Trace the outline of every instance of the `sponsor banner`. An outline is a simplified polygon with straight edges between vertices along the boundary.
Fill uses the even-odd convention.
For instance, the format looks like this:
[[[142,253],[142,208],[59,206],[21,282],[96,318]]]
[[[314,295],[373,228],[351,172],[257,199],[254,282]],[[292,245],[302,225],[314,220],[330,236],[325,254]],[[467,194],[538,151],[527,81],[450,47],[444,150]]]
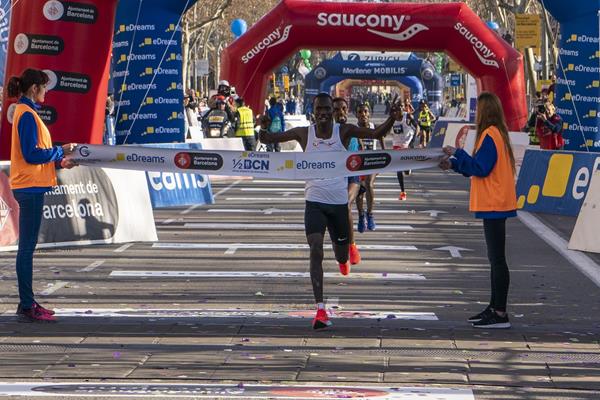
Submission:
[[[456,122],[452,121],[442,121],[444,120],[436,122],[434,126],[432,135],[432,139],[428,147],[433,148],[438,147],[451,146],[457,148],[464,148],[469,130],[476,128],[472,125],[463,121]]]
[[[538,212],[571,216],[577,216],[584,201],[592,176],[600,167],[600,154],[577,152],[530,150],[526,150],[517,184],[518,209],[531,212]]]
[[[156,241],[157,237],[144,172],[94,168],[79,167],[68,170],[57,170],[58,184],[45,195],[38,247],[51,247],[63,245],[78,245],[108,243],[118,243],[134,241]],[[17,244],[18,230],[18,206],[9,188],[7,179],[0,179],[0,217],[5,223],[0,225],[0,230],[2,238],[0,250],[13,250]]]
[[[318,399],[322,400],[345,399],[363,399],[394,400],[416,398],[423,400],[475,400],[471,389],[439,387],[411,387],[341,386],[328,385],[324,386],[292,385],[212,384],[195,384],[175,383],[159,384],[137,383],[76,383],[18,382],[12,383],[0,384],[0,395],[7,396],[20,396],[87,397],[104,396],[129,398],[141,396],[162,397],[169,397],[173,396],[186,398],[205,399],[225,398],[232,399],[276,399],[301,400]]]
[[[210,184],[209,177],[206,175],[178,172],[147,171],[146,176],[148,184],[148,188],[153,208],[176,207],[180,206],[213,204],[214,200]],[[202,148],[200,144],[163,144],[162,147],[167,148],[190,150],[199,150]]]
[[[598,12],[600,7],[597,1],[579,2],[577,7],[573,7],[571,3],[561,0],[546,0],[546,7],[560,23],[559,61],[557,68],[557,75],[554,104],[557,108],[557,112],[563,119],[565,150],[579,151],[588,149],[596,152],[600,151],[600,34],[598,20]]]
[[[5,83],[11,76],[18,76],[27,68],[42,69],[49,75],[48,91],[41,116],[52,132],[52,139],[57,142],[102,143],[110,58],[110,45],[112,37],[117,0],[105,0],[101,1],[77,0],[11,1],[1,0],[0,17],[10,9],[12,13],[10,31],[8,36],[8,22],[0,18],[0,41],[7,55]],[[9,98],[5,90],[2,105],[2,124],[0,134],[0,159],[9,159],[12,123],[10,118],[16,99]],[[0,55],[0,67],[3,59]]]
[[[7,55],[8,46],[9,40],[9,34],[11,7],[11,0],[0,0],[0,82],[4,82],[4,78]]]
[[[139,2],[121,1],[118,6],[113,43],[113,76],[115,89],[116,129],[116,144],[184,142],[185,137],[185,121],[183,111],[183,96],[181,42],[181,28],[177,23],[187,6],[193,5],[194,1],[184,0],[145,0],[142,7]]]
[[[439,106],[444,82],[440,75],[431,68],[428,69],[432,74],[422,81],[423,72],[430,64],[412,53],[390,53],[370,52],[339,52],[333,57],[322,62],[305,77],[305,97],[304,101],[305,107],[312,103],[312,96],[320,92],[329,92],[332,86],[344,79],[365,79],[396,80],[409,87],[412,95],[421,99],[425,93],[432,109],[436,110]],[[425,85],[427,90],[423,91]]]
[[[208,151],[141,147],[137,146],[118,146],[80,145],[69,158],[82,165],[148,171],[203,173],[213,175],[264,177],[282,179],[320,179],[356,175],[367,170],[369,174],[393,171],[436,167],[443,156],[441,149],[426,149],[395,151],[327,152],[293,152],[281,153],[214,150]]]
[[[16,243],[18,239],[18,219],[19,207],[11,192],[8,175],[7,174],[8,170],[0,170],[0,246],[7,246]]]

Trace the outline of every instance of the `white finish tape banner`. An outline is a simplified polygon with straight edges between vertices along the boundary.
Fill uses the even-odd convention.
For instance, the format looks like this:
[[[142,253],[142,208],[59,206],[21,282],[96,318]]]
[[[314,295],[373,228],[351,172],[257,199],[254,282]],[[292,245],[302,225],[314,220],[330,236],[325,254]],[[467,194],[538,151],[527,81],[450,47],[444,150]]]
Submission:
[[[79,145],[69,158],[84,166],[167,172],[183,172],[216,175],[263,177],[279,179],[294,179],[298,180],[321,179],[346,176],[365,175],[393,171],[436,167],[443,156],[442,149],[424,149],[388,151],[334,152],[289,152],[285,153],[269,152],[255,152],[216,150],[192,150],[153,148],[134,146]]]

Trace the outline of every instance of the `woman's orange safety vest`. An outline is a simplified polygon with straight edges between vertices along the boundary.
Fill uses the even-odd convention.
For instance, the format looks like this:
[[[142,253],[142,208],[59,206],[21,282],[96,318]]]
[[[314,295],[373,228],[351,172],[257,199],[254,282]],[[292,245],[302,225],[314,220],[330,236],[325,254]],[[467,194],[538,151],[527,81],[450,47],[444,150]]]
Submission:
[[[19,121],[22,116],[25,112],[30,112],[34,117],[37,127],[38,136],[37,139],[37,147],[41,149],[51,149],[53,146],[49,131],[35,110],[25,104],[19,103],[16,107],[13,119],[12,130],[11,156],[10,179],[11,189],[20,189],[34,187],[46,187],[55,186],[57,182],[54,162],[42,164],[30,164],[23,157],[18,129]]]
[[[482,212],[497,211],[499,212],[517,210],[515,180],[510,158],[505,143],[500,132],[495,126],[491,126],[482,133],[475,147],[475,153],[481,146],[486,136],[490,136],[493,140],[497,151],[497,160],[490,174],[485,177],[471,177],[470,202],[470,211],[475,212]]]

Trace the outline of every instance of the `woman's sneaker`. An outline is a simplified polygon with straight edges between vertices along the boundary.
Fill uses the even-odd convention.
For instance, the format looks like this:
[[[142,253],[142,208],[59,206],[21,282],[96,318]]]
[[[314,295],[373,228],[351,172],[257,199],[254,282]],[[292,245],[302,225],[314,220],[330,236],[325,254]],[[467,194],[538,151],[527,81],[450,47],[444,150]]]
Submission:
[[[40,303],[34,302],[34,307],[36,307],[42,311],[43,312],[51,315],[55,315],[55,311],[51,309],[48,309],[39,304]]]
[[[508,318],[508,313],[503,317],[497,314],[496,312],[492,311],[491,313],[484,316],[480,321],[473,323],[473,327],[477,328],[496,329],[510,329],[511,325]]]
[[[34,306],[28,309],[24,309],[20,305],[17,310],[17,322],[24,322],[29,323],[34,322],[49,323],[58,321],[53,315],[45,312],[34,304]]]
[[[480,321],[483,318],[487,315],[493,312],[491,308],[489,306],[481,312],[475,315],[468,318],[468,321],[472,323]]]

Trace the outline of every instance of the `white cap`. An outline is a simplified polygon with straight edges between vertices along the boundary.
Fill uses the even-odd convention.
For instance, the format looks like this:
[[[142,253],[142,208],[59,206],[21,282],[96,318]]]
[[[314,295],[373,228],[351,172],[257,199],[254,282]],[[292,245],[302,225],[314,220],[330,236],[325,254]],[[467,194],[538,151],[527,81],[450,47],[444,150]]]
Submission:
[[[223,85],[226,86],[230,86],[229,82],[226,80],[222,80],[219,82],[219,86]]]

